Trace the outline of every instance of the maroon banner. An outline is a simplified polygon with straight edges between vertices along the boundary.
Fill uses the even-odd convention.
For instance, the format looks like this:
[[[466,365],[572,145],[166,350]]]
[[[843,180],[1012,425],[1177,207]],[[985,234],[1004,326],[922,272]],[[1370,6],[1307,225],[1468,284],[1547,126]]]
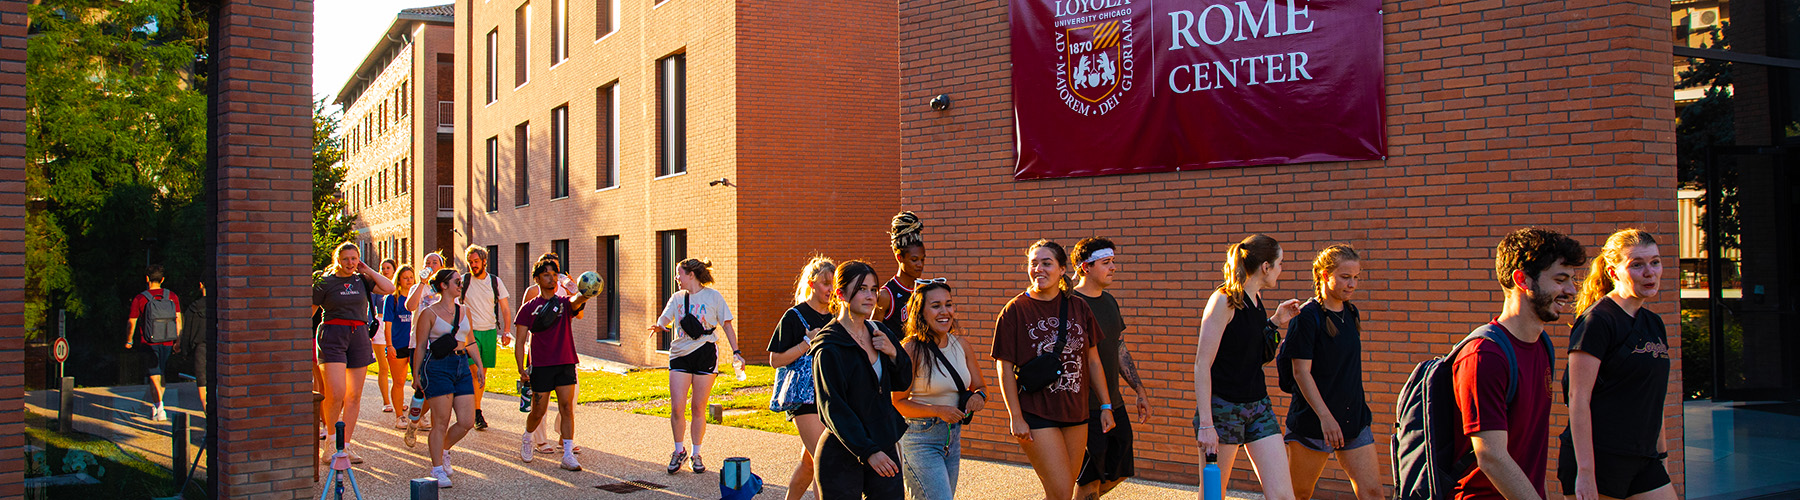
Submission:
[[[1018,150],[1015,179],[1093,176],[1255,165],[1381,159],[1386,152],[1381,0],[1013,0],[1011,4],[1013,92]]]

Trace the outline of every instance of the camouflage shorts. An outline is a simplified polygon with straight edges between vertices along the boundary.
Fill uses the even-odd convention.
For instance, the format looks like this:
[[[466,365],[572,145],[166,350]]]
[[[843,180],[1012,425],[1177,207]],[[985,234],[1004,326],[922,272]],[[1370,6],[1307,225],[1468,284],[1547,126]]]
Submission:
[[[1250,403],[1232,403],[1215,396],[1211,400],[1214,429],[1221,445],[1238,445],[1250,443],[1267,437],[1281,434],[1279,425],[1274,417],[1269,397]],[[1201,422],[1197,414],[1192,421],[1197,432]]]

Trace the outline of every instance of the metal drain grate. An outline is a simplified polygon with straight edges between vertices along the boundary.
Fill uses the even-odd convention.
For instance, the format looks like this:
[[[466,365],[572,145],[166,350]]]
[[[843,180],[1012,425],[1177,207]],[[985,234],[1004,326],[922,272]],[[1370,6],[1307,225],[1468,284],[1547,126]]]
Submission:
[[[649,490],[658,490],[666,488],[667,486],[646,481],[630,481],[626,482],[614,483],[596,486],[596,488],[606,491],[618,494],[623,494]]]

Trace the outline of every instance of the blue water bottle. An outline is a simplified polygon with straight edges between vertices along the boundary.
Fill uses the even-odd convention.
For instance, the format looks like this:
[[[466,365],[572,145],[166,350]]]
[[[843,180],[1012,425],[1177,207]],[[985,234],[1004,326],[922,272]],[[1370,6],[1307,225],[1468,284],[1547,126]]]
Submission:
[[[1217,455],[1209,452],[1206,456],[1206,463],[1203,469],[1203,477],[1202,486],[1205,500],[1222,500],[1222,490],[1220,470],[1217,461]]]

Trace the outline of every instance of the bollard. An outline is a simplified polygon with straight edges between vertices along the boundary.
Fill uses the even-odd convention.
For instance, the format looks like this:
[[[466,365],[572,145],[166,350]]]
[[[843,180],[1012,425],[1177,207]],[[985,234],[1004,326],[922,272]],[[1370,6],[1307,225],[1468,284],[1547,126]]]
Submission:
[[[63,376],[61,382],[59,413],[59,432],[66,434],[72,432],[72,422],[74,414],[74,394],[75,382],[74,377]]]
[[[722,424],[724,410],[722,404],[709,404],[707,408],[707,414],[706,419],[709,423],[716,424]]]
[[[182,492],[187,479],[186,475],[188,471],[186,464],[188,459],[189,415],[184,412],[177,411],[169,414],[171,426],[172,449],[171,456],[175,491]]]
[[[437,500],[439,487],[435,478],[418,478],[410,481],[410,500]]]

